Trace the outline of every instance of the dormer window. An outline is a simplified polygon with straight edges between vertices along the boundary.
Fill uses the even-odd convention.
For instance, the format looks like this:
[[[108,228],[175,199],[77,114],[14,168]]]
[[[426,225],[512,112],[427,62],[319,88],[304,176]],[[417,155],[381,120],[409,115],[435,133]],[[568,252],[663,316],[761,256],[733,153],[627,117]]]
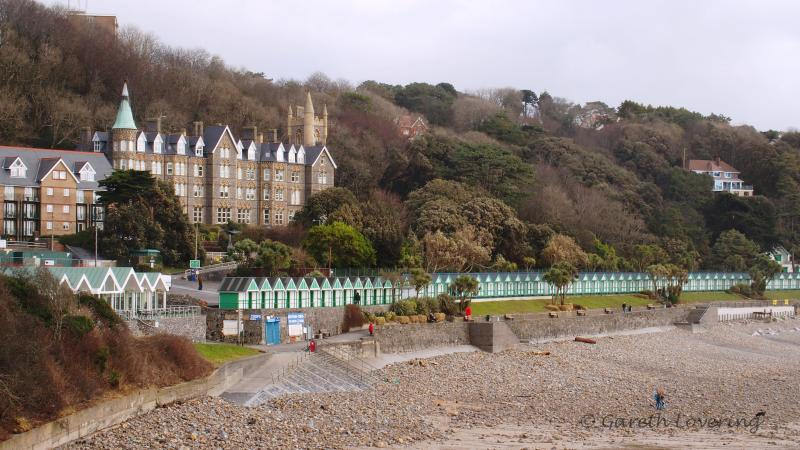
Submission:
[[[79,172],[80,177],[80,181],[95,181],[95,171],[90,164],[86,164]]]
[[[154,144],[154,153],[161,154],[162,152],[162,142],[158,141],[155,141]]]
[[[199,144],[197,144],[195,150],[195,155],[199,157],[202,157],[203,155],[203,146]]]
[[[24,178],[26,175],[27,168],[20,159],[16,159],[10,167],[10,178]]]
[[[93,144],[93,149],[95,152],[99,152],[102,151],[103,147],[102,141],[94,141]]]

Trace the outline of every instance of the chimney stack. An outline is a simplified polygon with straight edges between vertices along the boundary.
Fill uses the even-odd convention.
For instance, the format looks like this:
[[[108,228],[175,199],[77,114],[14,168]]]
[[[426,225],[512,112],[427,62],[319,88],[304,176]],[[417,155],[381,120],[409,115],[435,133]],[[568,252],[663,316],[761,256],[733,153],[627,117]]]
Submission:
[[[272,134],[271,141],[272,143],[276,143],[278,142],[277,133],[277,128],[276,130],[275,128],[271,130],[271,136]]]
[[[257,137],[257,127],[254,125],[250,126],[244,127],[242,129],[242,139],[247,139],[251,140],[256,141]]]
[[[92,137],[92,128],[87,126],[88,127],[82,127],[81,137],[80,144],[80,150],[87,151],[93,151],[92,141],[91,143]]]
[[[719,167],[721,160],[719,156],[716,156],[714,160],[717,166],[718,165]]]
[[[194,135],[197,136],[202,136],[204,131],[203,126],[203,122],[201,121],[195,121],[194,123],[193,121],[194,129]]]
[[[183,127],[185,128],[181,128],[181,134],[183,135],[187,135],[187,128]]]
[[[151,118],[146,120],[146,128],[145,128],[147,132],[154,132],[161,133],[161,118],[163,117],[158,117],[154,118]]]
[[[264,141],[264,137],[263,133],[258,133],[258,137],[257,142],[258,144],[262,144]]]

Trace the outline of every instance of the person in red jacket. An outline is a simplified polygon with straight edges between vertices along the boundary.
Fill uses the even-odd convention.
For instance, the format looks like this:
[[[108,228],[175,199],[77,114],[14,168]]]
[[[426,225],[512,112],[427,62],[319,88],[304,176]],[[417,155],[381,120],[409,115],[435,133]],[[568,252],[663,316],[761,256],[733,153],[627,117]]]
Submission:
[[[471,306],[468,305],[465,310],[465,319],[470,322],[472,313]]]
[[[374,334],[374,324],[371,322],[370,322],[368,327],[370,336],[373,336]]]

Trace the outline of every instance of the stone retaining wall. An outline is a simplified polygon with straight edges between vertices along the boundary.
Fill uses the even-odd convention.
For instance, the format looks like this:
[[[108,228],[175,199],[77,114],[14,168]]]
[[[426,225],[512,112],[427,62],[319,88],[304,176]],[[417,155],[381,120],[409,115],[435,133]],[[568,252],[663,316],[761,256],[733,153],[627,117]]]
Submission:
[[[131,332],[136,336],[146,336],[158,334],[171,334],[184,336],[195,342],[205,342],[207,333],[206,328],[207,319],[203,314],[191,317],[180,317],[162,318],[155,321],[150,320],[144,321],[134,320],[126,322]]]
[[[206,378],[191,381],[163,388],[152,388],[142,389],[122,397],[109,400],[48,423],[44,424],[24,433],[14,435],[9,439],[0,443],[0,450],[23,449],[47,449],[57,447],[120,423],[149,411],[157,407],[205,395],[217,396],[227,389],[239,382],[245,372],[260,364],[267,355],[260,355],[230,363],[219,368]]]
[[[281,342],[289,342],[287,313],[301,312],[305,314],[305,324],[312,327],[314,331],[325,330],[333,335],[340,334],[345,308],[341,307],[326,307],[324,308],[268,309],[252,309],[242,310],[243,328],[243,338],[246,344],[259,344],[264,342],[264,320],[269,316],[277,316],[280,320]],[[236,342],[236,336],[222,336],[223,320],[236,320],[238,313],[234,310],[223,310],[208,308],[206,319],[206,339],[210,341],[229,342]],[[361,306],[362,311],[375,313],[387,310],[388,306],[381,305],[377,306]],[[249,320],[252,314],[260,315],[261,319],[255,320]]]
[[[573,316],[551,318],[546,315],[533,315],[521,318],[517,316],[512,320],[502,321],[520,340],[537,341],[582,335],[591,335],[619,331],[672,325],[685,319],[691,309],[675,307],[625,313],[617,312],[610,314],[594,314],[587,316]],[[471,334],[467,323],[459,320],[453,322],[379,326],[376,330],[375,339],[379,344],[380,352],[391,353],[421,349],[444,345],[472,344],[480,347],[493,348],[482,342],[471,342],[471,335],[482,336],[477,327]],[[505,336],[499,336],[500,348],[508,348],[512,340]],[[494,343],[495,330],[491,328],[491,334]]]
[[[591,335],[611,332],[672,325],[678,322],[685,321],[690,309],[677,307],[625,313],[617,312],[610,314],[583,316],[576,316],[553,318],[542,318],[528,319],[517,318],[506,322],[519,339],[535,342],[550,339],[583,335]]]
[[[450,322],[415,324],[402,325],[398,324],[386,325],[378,327],[375,332],[375,339],[378,343],[381,353],[392,353],[415,350],[444,345],[460,345],[469,344],[469,338],[468,323],[461,321]]]

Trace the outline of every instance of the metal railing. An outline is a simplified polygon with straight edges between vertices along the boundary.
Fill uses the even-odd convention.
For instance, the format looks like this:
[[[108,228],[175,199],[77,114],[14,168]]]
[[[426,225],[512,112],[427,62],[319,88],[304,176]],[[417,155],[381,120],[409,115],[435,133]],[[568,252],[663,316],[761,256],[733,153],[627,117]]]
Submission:
[[[135,311],[127,310],[119,310],[115,312],[124,320],[155,320],[167,318],[184,318],[200,316],[202,312],[200,306],[172,306],[172,307],[153,309],[154,310],[139,310]]]
[[[377,368],[368,363],[362,358],[354,354],[350,351],[343,348],[347,346],[327,345],[318,349],[320,355],[328,355],[332,360],[328,361],[336,365],[353,377],[358,379],[363,382],[365,381],[370,385],[381,380],[372,374]]]
[[[768,311],[755,311],[736,313],[731,313],[718,315],[718,321],[722,322],[740,320],[747,320],[764,319],[765,317],[772,318],[782,318],[795,316],[795,311]]]
[[[297,352],[296,357],[285,366],[277,373],[273,373],[271,377],[273,385],[279,382],[288,376],[310,357],[311,352]]]
[[[205,266],[198,269],[188,269],[184,271],[184,278],[188,278],[193,270],[197,274],[201,274],[236,269],[238,266],[238,262],[232,261],[227,262],[219,263]]]

